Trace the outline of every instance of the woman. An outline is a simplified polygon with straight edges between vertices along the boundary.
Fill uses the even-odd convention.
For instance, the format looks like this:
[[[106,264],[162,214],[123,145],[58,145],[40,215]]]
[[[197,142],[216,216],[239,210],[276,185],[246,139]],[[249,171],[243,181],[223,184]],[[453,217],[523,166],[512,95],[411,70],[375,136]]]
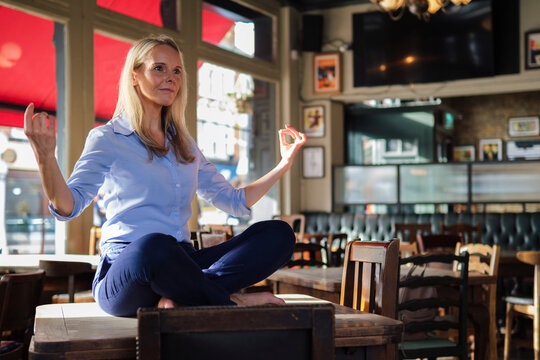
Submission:
[[[282,159],[276,167],[260,179],[241,189],[234,189],[205,158],[187,132],[184,117],[187,95],[187,81],[181,53],[172,38],[161,35],[146,38],[136,42],[129,52],[121,74],[118,104],[113,119],[105,125],[90,131],[83,152],[67,182],[63,178],[54,154],[56,144],[54,119],[45,113],[33,114],[33,103],[25,111],[25,133],[30,141],[38,163],[45,192],[50,201],[50,210],[59,220],[69,220],[79,215],[91,202],[102,185],[106,190],[104,201],[107,219],[102,228],[101,257],[93,285],[93,296],[104,311],[116,316],[134,316],[139,307],[148,306],[171,307],[177,305],[216,305],[229,304],[250,305],[271,303],[282,304],[282,300],[269,293],[239,294],[238,290],[264,279],[280,267],[290,258],[294,244],[294,234],[286,223],[279,221],[267,221],[254,224],[241,234],[218,246],[196,251],[191,244],[187,222],[191,215],[191,203],[196,192],[216,206],[236,216],[249,215],[249,210],[292,165],[295,158],[306,140],[304,135],[291,127],[281,130],[279,136]],[[287,135],[294,139],[293,144],[286,141]]]

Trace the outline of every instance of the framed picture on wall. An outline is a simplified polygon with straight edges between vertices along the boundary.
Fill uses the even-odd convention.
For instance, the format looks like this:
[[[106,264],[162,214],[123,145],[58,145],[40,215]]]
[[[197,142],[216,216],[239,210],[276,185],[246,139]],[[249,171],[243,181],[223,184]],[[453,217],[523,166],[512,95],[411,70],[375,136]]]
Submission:
[[[320,146],[316,146],[314,147],[304,147],[303,152],[303,178],[324,178],[324,147]]]
[[[539,127],[539,116],[530,116],[528,117],[513,117],[509,118],[508,127],[508,131],[509,135],[513,137],[530,136],[536,136],[540,134]]]
[[[309,106],[303,108],[303,131],[307,137],[323,137],[324,135],[325,120],[324,115],[324,106]]]
[[[525,33],[525,69],[535,69],[540,68],[540,30],[534,30]]]
[[[502,141],[501,139],[483,139],[479,141],[479,159],[483,161],[495,161],[502,160],[503,156]]]
[[[314,93],[316,95],[322,95],[337,94],[341,92],[341,54],[337,52],[335,53],[326,53],[314,55],[314,71],[313,75]]]
[[[475,149],[474,145],[467,145],[465,146],[455,146],[453,149],[453,161],[460,162],[470,162],[475,160]]]

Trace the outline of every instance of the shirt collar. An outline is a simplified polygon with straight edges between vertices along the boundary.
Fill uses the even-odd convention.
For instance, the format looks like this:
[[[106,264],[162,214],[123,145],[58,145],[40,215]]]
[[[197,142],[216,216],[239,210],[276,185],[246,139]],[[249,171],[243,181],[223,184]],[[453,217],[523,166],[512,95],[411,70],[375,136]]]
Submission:
[[[128,117],[126,113],[124,112],[117,117],[111,121],[111,123],[113,127],[113,131],[116,133],[121,134],[126,136],[131,135],[134,131],[133,127],[132,127]]]

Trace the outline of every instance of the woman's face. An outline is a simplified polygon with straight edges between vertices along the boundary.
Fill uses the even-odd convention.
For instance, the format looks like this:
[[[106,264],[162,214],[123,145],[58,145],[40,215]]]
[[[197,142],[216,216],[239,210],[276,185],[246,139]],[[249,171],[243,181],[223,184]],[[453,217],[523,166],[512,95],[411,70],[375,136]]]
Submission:
[[[163,106],[170,106],[173,102],[180,88],[181,80],[181,76],[183,76],[183,65],[180,57],[177,51],[168,45],[157,45],[148,54],[142,66],[138,69],[133,71],[133,83],[136,88],[145,108],[151,107],[156,108],[160,108]]]

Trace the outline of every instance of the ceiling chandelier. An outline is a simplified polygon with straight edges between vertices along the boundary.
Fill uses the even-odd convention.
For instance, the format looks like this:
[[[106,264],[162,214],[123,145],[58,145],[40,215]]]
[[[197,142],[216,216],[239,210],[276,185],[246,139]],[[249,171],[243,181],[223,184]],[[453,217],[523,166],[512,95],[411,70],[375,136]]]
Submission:
[[[430,16],[440,10],[445,11],[446,7],[452,3],[453,4],[458,6],[467,5],[472,0],[369,0],[372,2],[377,4],[382,10],[387,12],[393,20],[397,20],[402,17],[406,7],[408,8],[410,12],[419,18],[428,21]]]

